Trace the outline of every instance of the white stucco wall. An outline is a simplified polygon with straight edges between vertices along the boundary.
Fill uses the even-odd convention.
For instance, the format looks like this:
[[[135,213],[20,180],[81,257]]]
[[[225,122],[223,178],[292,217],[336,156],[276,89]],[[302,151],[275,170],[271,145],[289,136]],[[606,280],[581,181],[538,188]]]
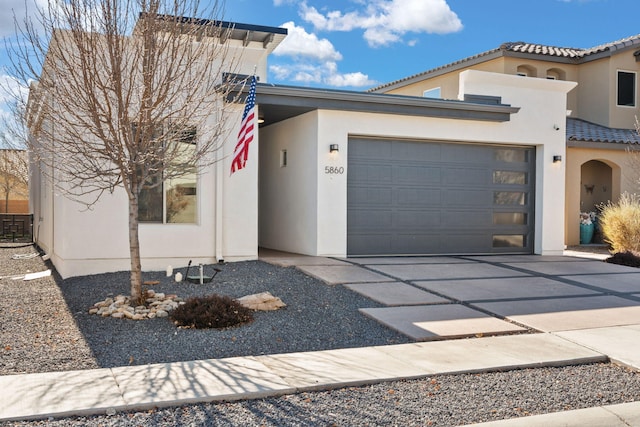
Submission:
[[[233,159],[233,153],[236,143],[236,136],[239,128],[242,111],[240,109],[234,122],[237,126],[232,133],[232,137],[224,146],[224,161],[218,165],[218,176],[222,181],[218,189],[221,193],[221,203],[217,208],[221,215],[218,230],[222,247],[221,255],[225,261],[237,261],[257,258],[258,252],[258,164],[260,145],[260,139],[257,120],[255,124],[254,138],[249,147],[249,155],[246,167],[230,175],[231,164]],[[215,211],[211,211],[212,216]]]
[[[348,142],[350,136],[380,137],[492,144],[536,146],[536,226],[534,252],[540,254],[561,254],[564,247],[564,162],[553,164],[552,157],[557,154],[565,157],[566,94],[576,83],[522,77],[475,71],[466,71],[460,75],[461,93],[480,95],[502,96],[502,102],[520,108],[519,112],[512,115],[510,121],[501,123],[480,121],[324,110],[314,113],[317,118],[316,129],[309,129],[304,122],[310,114],[285,121],[262,131],[261,183],[260,228],[260,244],[266,247],[312,255],[346,257],[347,215],[347,174]],[[273,165],[276,152],[286,145],[289,153],[307,154],[305,167],[296,174],[292,168],[286,176],[266,164]],[[343,167],[344,174],[326,173],[325,167]],[[329,144],[339,144],[340,153],[329,154]],[[296,209],[295,215],[288,211],[302,202],[306,209]],[[287,226],[294,218],[299,226]],[[277,197],[277,203],[266,202],[272,197]],[[278,184],[266,186],[269,193],[265,193],[265,182]],[[317,236],[315,247],[309,236]],[[291,163],[298,160],[290,156]],[[315,203],[318,210],[311,209]],[[308,145],[316,146],[312,151]]]
[[[143,270],[164,270],[168,264],[176,267],[185,266],[189,261],[211,263],[221,260],[232,261],[257,258],[258,238],[258,169],[259,135],[257,128],[249,152],[247,167],[230,176],[232,157],[244,105],[225,104],[225,109],[232,110],[221,119],[214,116],[220,109],[212,107],[205,124],[198,120],[198,138],[208,139],[207,129],[213,129],[221,122],[226,128],[221,142],[223,147],[213,154],[217,160],[198,177],[197,196],[197,221],[193,224],[164,224],[140,223],[139,232]],[[98,202],[88,211],[83,204],[72,201],[44,180],[32,190],[38,200],[34,205],[36,238],[43,249],[48,253],[61,276],[66,277],[130,269],[128,229],[128,202],[124,188],[119,188],[112,194],[103,194]],[[256,74],[262,83],[266,82],[268,56],[285,37],[277,33],[273,40],[266,44],[261,41],[226,40],[212,69],[217,70],[216,77],[228,72],[249,75]],[[56,40],[64,43],[64,36]]]
[[[314,111],[261,129],[260,182],[260,202],[259,206],[260,224],[260,246],[267,248],[277,248],[284,251],[299,253],[315,254],[317,246],[317,217],[318,209],[317,184],[318,146],[317,142],[318,126],[318,112]],[[281,166],[282,149],[287,151],[287,166]]]
[[[198,178],[197,195],[197,222],[193,224],[159,223],[140,223],[139,233],[143,271],[164,270],[169,264],[175,267],[184,266],[191,260],[195,263],[214,263],[221,260],[234,261],[257,258],[258,238],[258,173],[259,133],[255,133],[246,167],[230,176],[231,163],[241,116],[244,106],[239,104],[229,116],[228,122],[233,123],[218,155],[219,161],[204,170]],[[130,269],[128,230],[128,201],[124,189],[119,188],[112,194],[103,194],[97,203],[88,211],[84,205],[71,200],[50,187],[43,197],[41,229],[43,248],[51,257],[60,275],[66,277]],[[51,211],[47,210],[49,199],[51,203]]]
[[[562,254],[564,247],[564,214],[566,151],[566,127],[567,93],[576,87],[578,83],[540,78],[523,78],[519,76],[503,75],[473,71],[465,71],[461,76],[461,94],[494,94],[502,97],[502,102],[520,107],[520,112],[512,116],[511,121],[502,129],[512,133],[516,143],[531,144],[536,145],[536,229],[535,254]],[[554,155],[561,155],[563,161],[554,164],[552,160]]]

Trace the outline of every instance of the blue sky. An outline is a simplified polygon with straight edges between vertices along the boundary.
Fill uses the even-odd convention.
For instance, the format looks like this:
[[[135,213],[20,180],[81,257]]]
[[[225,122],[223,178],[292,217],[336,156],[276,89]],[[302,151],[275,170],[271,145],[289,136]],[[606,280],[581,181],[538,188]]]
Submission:
[[[283,84],[361,90],[392,81],[497,47],[506,41],[522,41],[559,46],[588,48],[640,33],[640,2],[636,0],[226,0],[225,20],[259,25],[288,27],[290,34],[269,59],[269,82]],[[13,33],[12,16],[6,11],[13,8],[18,15],[24,12],[24,0],[0,0],[4,10],[0,17],[0,38]],[[0,67],[6,63],[6,50],[0,45]],[[5,71],[0,68],[0,78],[6,79]],[[27,0],[43,4],[47,0]]]
[[[381,83],[392,81],[497,47],[506,41],[521,41],[567,47],[587,48],[639,34],[640,1],[634,0],[227,0],[225,19],[238,22],[274,26],[287,26],[290,30],[290,36],[269,60],[269,80],[274,83],[362,90]]]

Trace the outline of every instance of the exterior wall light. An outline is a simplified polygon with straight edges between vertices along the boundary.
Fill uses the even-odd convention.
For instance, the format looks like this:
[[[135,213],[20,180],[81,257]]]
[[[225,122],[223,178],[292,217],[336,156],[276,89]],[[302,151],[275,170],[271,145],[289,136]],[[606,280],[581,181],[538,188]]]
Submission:
[[[331,144],[330,147],[330,153],[338,152],[339,150],[339,145],[337,144]]]
[[[553,163],[557,163],[562,161],[562,156],[560,155],[554,155],[553,158]]]

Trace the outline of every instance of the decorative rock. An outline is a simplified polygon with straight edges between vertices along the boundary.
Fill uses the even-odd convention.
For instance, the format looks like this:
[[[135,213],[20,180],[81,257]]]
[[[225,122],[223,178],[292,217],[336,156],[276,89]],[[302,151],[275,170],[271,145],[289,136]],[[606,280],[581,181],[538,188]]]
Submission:
[[[185,302],[175,294],[166,295],[163,293],[157,293],[152,290],[147,290],[145,300],[143,305],[137,304],[134,307],[128,296],[120,295],[113,297],[109,297],[102,301],[96,303],[88,310],[89,314],[105,317],[123,318],[137,320],[169,317],[169,312]]]
[[[254,294],[242,297],[237,299],[238,302],[245,307],[253,310],[266,311],[270,311],[277,310],[287,305],[279,298],[274,296],[269,292],[261,292],[263,293]]]

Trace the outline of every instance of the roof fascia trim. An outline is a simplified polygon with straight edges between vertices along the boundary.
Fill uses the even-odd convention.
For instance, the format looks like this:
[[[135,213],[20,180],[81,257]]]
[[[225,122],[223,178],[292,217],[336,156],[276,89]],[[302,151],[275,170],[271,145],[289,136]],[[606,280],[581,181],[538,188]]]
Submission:
[[[630,149],[635,151],[640,149],[640,145],[636,144],[617,142],[598,142],[588,141],[569,139],[567,142],[567,147],[570,148],[600,149],[609,150],[626,150]]]

